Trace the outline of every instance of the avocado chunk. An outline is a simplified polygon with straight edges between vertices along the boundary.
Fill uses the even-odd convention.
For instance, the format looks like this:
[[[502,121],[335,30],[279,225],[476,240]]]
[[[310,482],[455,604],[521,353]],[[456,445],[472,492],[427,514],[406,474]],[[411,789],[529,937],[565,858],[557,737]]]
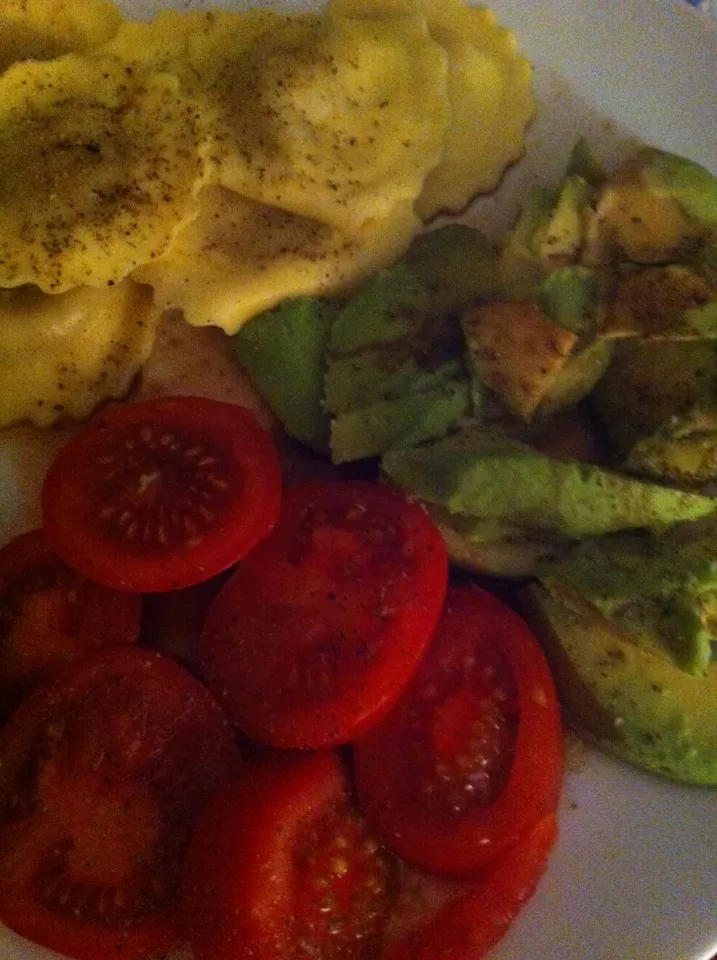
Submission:
[[[498,274],[494,252],[485,237],[477,231],[463,227],[446,227],[419,238],[400,262],[374,276],[340,310],[331,330],[325,380],[325,402],[331,417],[331,458],[337,463],[380,454],[389,449],[442,435],[461,418],[472,413],[481,393],[472,382],[464,357],[465,346],[456,310],[470,300],[496,291]]]
[[[591,392],[609,367],[613,353],[613,344],[604,340],[595,340],[583,349],[572,355],[567,363],[557,373],[541,400],[537,413],[542,416],[549,415],[574,407]]]
[[[327,452],[329,437],[329,417],[323,406],[323,393],[326,351],[335,308],[328,303],[307,298],[296,298],[253,318],[241,328],[234,338],[234,347],[239,360],[274,414],[291,437],[320,452]]]
[[[660,644],[643,644],[638,637],[626,632],[568,585],[550,582],[529,585],[523,592],[523,612],[542,641],[562,702],[571,721],[603,748],[644,769],[676,780],[703,785],[717,785],[717,664],[711,662],[703,676],[682,671]]]
[[[714,513],[717,508],[717,499],[654,484],[577,461],[552,459],[517,441],[498,439],[474,429],[414,448],[390,451],[382,457],[381,468],[390,481],[427,502],[441,506],[451,513],[468,515],[558,537],[574,539],[627,529],[662,529],[681,520],[697,519]]]
[[[645,646],[657,646],[683,670],[696,675],[705,673],[711,661],[712,642],[717,639],[717,550],[714,546],[714,523],[701,522],[681,525],[679,545],[673,529],[659,537],[644,531],[583,540],[559,561],[544,564],[538,571],[542,582],[567,585],[593,604],[606,616]]]
[[[604,337],[639,337],[644,340],[717,339],[717,286],[693,268],[679,264],[644,267],[629,273],[618,282],[607,302],[599,334]]]
[[[557,201],[547,222],[543,227],[539,228],[539,258],[549,267],[575,263],[578,259],[583,243],[586,213],[592,196],[592,187],[581,175],[569,174],[565,178],[561,186]]]
[[[616,259],[645,263],[658,263],[679,260],[717,228],[717,180],[705,168],[684,158],[655,149],[647,148],[640,151],[625,164],[620,171],[603,186],[587,230],[582,263],[593,265]]]
[[[717,479],[717,409],[705,410],[695,409],[683,416],[674,418],[661,427],[651,436],[636,442],[625,461],[625,470],[659,480],[669,481],[685,486],[701,486]]]
[[[707,410],[713,407],[717,396],[717,345],[709,341],[670,342],[627,340],[616,346],[611,364],[591,395],[596,411],[614,451],[618,457],[626,459],[639,441],[653,436],[667,424],[674,423],[695,409]]]
[[[504,298],[520,300],[530,299],[544,274],[540,259],[540,237],[543,227],[549,220],[555,202],[552,194],[545,188],[534,188],[529,193],[522,207],[517,221],[512,231],[508,233],[503,242],[499,262],[501,286]]]
[[[577,334],[553,322],[532,300],[519,301],[499,301],[477,304],[461,315],[461,323],[467,344],[469,361],[476,380],[496,392],[509,409],[527,421],[532,417],[556,376],[568,361],[578,342]]]

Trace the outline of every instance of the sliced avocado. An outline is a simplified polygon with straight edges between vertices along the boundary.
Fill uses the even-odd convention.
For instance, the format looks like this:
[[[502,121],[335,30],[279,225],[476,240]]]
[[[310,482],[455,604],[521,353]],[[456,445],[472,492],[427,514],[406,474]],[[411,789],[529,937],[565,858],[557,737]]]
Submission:
[[[591,338],[596,326],[596,310],[598,301],[599,283],[594,270],[578,265],[557,268],[541,281],[535,292],[536,303],[552,322],[576,334],[582,339]]]
[[[570,174],[564,180],[550,218],[539,231],[539,258],[549,267],[570,264],[577,261],[583,243],[586,214],[593,191],[591,185],[582,177],[576,174]]]
[[[644,528],[661,529],[682,520],[697,519],[717,511],[717,499],[696,493],[690,493],[633,478],[580,462],[549,458],[517,441],[496,439],[474,430],[409,449],[394,450],[384,455],[381,463],[382,471],[392,482],[425,501],[442,506],[450,512],[513,525],[525,530],[576,539],[626,529]]]
[[[679,260],[717,227],[717,180],[707,170],[688,160],[654,149],[644,149],[631,158],[616,175],[603,186],[587,230],[582,262],[592,265],[615,259],[623,259],[643,263],[658,263]]]
[[[647,186],[656,193],[665,194],[674,197],[688,215],[706,228],[717,229],[717,178],[702,166],[688,159],[654,148],[646,148],[642,154],[642,164],[643,178]]]
[[[682,524],[692,532],[692,538],[682,530],[679,550],[669,532],[661,536],[644,533],[619,534],[584,540],[560,560],[543,564],[538,573],[542,582],[567,585],[593,604],[622,630],[637,638],[646,647],[656,646],[672,658],[677,666],[690,673],[704,675],[711,661],[711,646],[717,635],[712,615],[717,599],[717,550],[714,545],[715,524]]]
[[[603,340],[595,340],[585,348],[572,355],[567,363],[558,372],[543,396],[537,411],[539,416],[552,415],[559,411],[574,407],[591,392],[609,367],[613,352],[613,344]]]
[[[428,290],[428,307],[431,311],[442,312],[459,310],[475,300],[493,296],[499,291],[500,282],[496,252],[490,242],[480,230],[460,224],[452,224],[421,234],[412,243],[404,257],[404,262],[416,271]]]
[[[549,221],[555,200],[552,194],[545,189],[535,188],[527,196],[515,226],[507,235],[502,246],[499,265],[502,291],[506,299],[517,300],[530,299],[543,276],[543,271],[540,260],[540,237],[545,230],[545,226]]]
[[[634,473],[687,486],[700,486],[717,480],[717,409],[703,410],[695,409],[683,416],[674,418],[661,427],[651,436],[638,441],[631,449],[625,461],[625,469]]]
[[[494,288],[496,275],[490,247],[478,231],[445,228],[424,237],[401,262],[373,277],[341,308],[331,330],[325,380],[325,405],[332,416],[331,437],[332,458],[336,463],[378,454],[390,449],[441,435],[462,417],[472,412],[480,394],[473,385],[464,358],[465,345],[453,305]],[[462,265],[471,274],[460,289],[450,289]],[[445,264],[442,260],[442,251],[448,252]]]
[[[653,339],[676,340],[717,338],[717,286],[695,269],[681,264],[643,267],[624,275],[615,286],[607,301],[600,331],[602,337],[639,337],[644,340]]]
[[[329,419],[323,405],[323,388],[327,345],[335,307],[324,302],[305,298],[298,298],[284,303],[272,310],[255,317],[241,328],[234,338],[236,354],[270,408],[291,437],[322,453],[328,449]]]
[[[337,415],[331,422],[331,450],[333,462],[338,464],[377,455],[394,448],[414,445],[424,440],[441,436],[462,417],[471,413],[472,398],[470,382],[464,378],[449,380],[437,387],[378,402]]]
[[[710,341],[680,342],[643,342],[629,339],[617,346],[611,363],[592,395],[597,413],[615,453],[621,458],[627,457],[637,442],[653,435],[676,418],[684,416],[696,408],[711,409],[717,397],[717,346]]]
[[[684,782],[706,785],[717,785],[717,663],[711,663],[704,676],[695,676],[681,670],[658,645],[643,646],[638,639],[625,632],[572,589],[557,583],[531,585],[525,589],[523,611],[541,639],[562,701],[571,720],[607,750],[646,770]]]
[[[557,375],[567,362],[578,342],[578,335],[552,322],[533,301],[499,301],[478,304],[462,314],[461,324],[465,337],[470,365],[476,380],[494,391],[510,410],[526,420],[530,420]]]

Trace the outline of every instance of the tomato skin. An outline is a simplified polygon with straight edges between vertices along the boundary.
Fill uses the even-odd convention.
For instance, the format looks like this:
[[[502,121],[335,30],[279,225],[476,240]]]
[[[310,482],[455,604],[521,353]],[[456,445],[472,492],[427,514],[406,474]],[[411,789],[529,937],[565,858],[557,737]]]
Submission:
[[[388,946],[383,960],[480,960],[501,940],[519,912],[532,895],[545,869],[558,834],[556,816],[550,813],[543,816],[520,841],[472,882],[471,888],[443,906],[437,913],[402,940]]]
[[[471,583],[449,586],[444,613],[432,643],[408,690],[391,713],[354,745],[355,775],[361,805],[380,838],[398,855],[425,870],[459,876],[481,868],[513,846],[546,814],[556,810],[562,774],[562,740],[559,709],[552,679],[539,643],[522,619],[498,599]],[[495,701],[486,698],[482,678],[495,683],[501,669],[509,671],[511,693],[498,686]],[[496,779],[494,789],[483,796],[477,795],[485,774]],[[514,715],[512,740],[504,734],[510,728],[511,709]],[[508,724],[500,715],[508,710]]]
[[[172,661],[134,647],[121,647],[96,655],[64,671],[25,700],[0,733],[0,920],[21,936],[79,960],[144,960],[181,943],[185,939],[177,890],[181,859],[190,831],[214,790],[235,771],[240,758],[227,723],[217,703],[199,683]]]
[[[41,530],[34,530],[16,537],[0,550],[0,715],[7,715],[33,689],[41,684],[57,669],[104,647],[135,643],[139,637],[142,602],[139,596],[116,591],[93,583],[70,568],[54,554]]]
[[[235,724],[252,738],[275,747],[317,749],[346,743],[377,721],[393,705],[412,675],[438,620],[447,583],[447,556],[442,536],[422,508],[398,493],[368,482],[303,482],[285,490],[281,516],[274,533],[241,563],[208,611],[199,649],[201,675]]]
[[[233,565],[271,531],[278,515],[281,495],[280,465],[271,438],[249,411],[233,404],[197,397],[177,396],[106,408],[62,447],[47,473],[42,492],[43,527],[54,550],[71,566],[98,583],[129,592],[166,592],[204,581]]]
[[[184,865],[183,904],[194,960],[278,960],[305,955],[328,960],[354,960],[374,958],[391,900],[390,863],[368,837],[350,805],[348,780],[338,755],[329,750],[315,753],[270,755],[243,770],[243,775],[221,789],[211,801],[193,835]],[[365,901],[369,881],[375,885]],[[345,927],[331,929],[335,922]]]

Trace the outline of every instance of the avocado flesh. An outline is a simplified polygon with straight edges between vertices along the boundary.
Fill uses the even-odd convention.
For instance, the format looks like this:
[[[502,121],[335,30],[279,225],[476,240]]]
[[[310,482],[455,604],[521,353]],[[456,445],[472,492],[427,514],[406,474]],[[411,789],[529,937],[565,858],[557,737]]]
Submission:
[[[674,418],[649,437],[637,441],[625,461],[625,469],[633,473],[686,486],[701,486],[717,480],[717,410],[694,409],[684,416]]]
[[[717,786],[717,663],[711,663],[702,677],[683,672],[659,647],[642,645],[569,587],[556,583],[539,583],[524,589],[524,613],[541,639],[565,710],[576,726],[605,749],[648,771],[692,784]]]
[[[675,541],[674,528],[660,537],[645,533],[620,534],[584,540],[560,560],[543,564],[537,573],[544,583],[559,583],[570,587],[595,606],[621,629],[638,639],[643,646],[658,649],[665,655],[670,656],[678,667],[694,675],[704,674],[709,667],[713,642],[717,640],[712,614],[717,598],[717,550],[713,546],[715,525],[702,523],[680,525],[693,535],[683,533],[678,550]]]
[[[641,263],[661,263],[681,259],[691,250],[709,238],[717,227],[717,179],[701,166],[686,159],[651,147],[642,150],[602,187],[596,205],[596,209],[587,229],[583,258],[584,264],[593,265],[621,259]]]
[[[644,340],[717,339],[717,286],[695,268],[680,263],[639,268],[622,277],[607,301],[599,335],[606,337],[639,337]]]
[[[717,395],[717,349],[714,343],[707,341],[671,342],[628,340],[617,344],[610,366],[595,388],[591,398],[612,447],[619,458],[628,457],[636,443],[652,436],[666,425],[696,409],[709,409],[714,406]]]
[[[514,525],[525,530],[570,539],[577,539],[625,529],[661,529],[679,521],[695,519],[712,514],[717,508],[717,499],[646,482],[577,461],[552,459],[518,442],[485,437],[477,430],[460,437],[449,436],[441,440],[415,448],[390,451],[382,459],[382,471],[392,482],[429,503],[440,505],[451,513],[475,516],[484,520]]]
[[[596,340],[584,349],[571,357],[553,380],[543,397],[537,411],[539,416],[551,415],[555,413],[575,406],[592,391],[609,367],[613,352],[613,345],[607,341]]]
[[[307,298],[298,298],[283,303],[273,310],[259,315],[244,325],[234,338],[234,347],[239,360],[274,414],[291,437],[320,452],[328,450],[329,418],[323,407],[323,384],[325,360],[330,328],[335,310],[327,303]]]
[[[472,413],[480,392],[474,388],[464,360],[465,347],[455,310],[470,299],[491,294],[497,287],[497,268],[492,248],[482,234],[469,228],[452,226],[437,230],[417,239],[401,262],[371,278],[339,311],[331,331],[324,384],[326,407],[331,416],[331,458],[338,463],[380,454],[387,450],[442,435],[461,418]]]

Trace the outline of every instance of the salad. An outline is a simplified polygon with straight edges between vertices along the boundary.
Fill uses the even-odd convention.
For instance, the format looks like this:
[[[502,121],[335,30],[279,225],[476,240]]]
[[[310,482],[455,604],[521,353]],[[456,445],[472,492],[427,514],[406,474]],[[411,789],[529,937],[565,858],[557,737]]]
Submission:
[[[494,890],[502,891],[501,896],[508,896],[510,899],[511,890],[515,891],[516,887],[510,884],[515,883],[516,879],[522,876],[520,864],[528,870],[525,875],[525,879],[520,881],[526,885],[522,888],[528,892],[535,880],[536,872],[540,870],[540,865],[549,848],[552,841],[551,838],[552,835],[548,824],[541,821],[533,821],[534,825],[538,832],[531,835],[532,839],[528,843],[527,834],[523,834],[525,842],[521,847],[523,854],[522,858],[519,863],[512,863],[510,859],[506,859],[507,855],[501,857],[496,861],[503,865],[505,876],[501,879],[500,869],[497,873],[491,874],[486,874],[485,883],[489,884],[481,890],[479,884],[478,893],[480,897],[480,902],[484,904],[492,902],[497,908],[497,903],[491,900],[491,889]],[[196,910],[194,923],[200,927],[202,918],[208,916],[209,904],[217,902],[218,893],[216,889],[212,889],[211,884],[207,885],[212,878],[207,876],[207,870],[206,863],[203,867],[201,861],[197,864],[195,856],[194,862],[195,866],[188,868],[191,876],[195,876],[194,884],[197,889],[201,889],[204,885],[209,892],[205,895],[209,898],[205,906],[201,906],[201,901],[199,901],[200,905]],[[287,770],[281,774],[279,786],[293,782],[294,777],[305,776],[319,776],[326,783],[333,778],[336,783],[336,777],[340,781],[343,774],[337,770],[329,771],[327,768],[319,771],[312,771],[304,770],[300,763],[295,771],[290,769],[291,765],[287,759]],[[378,891],[379,899],[378,903],[379,907],[382,896],[381,890],[386,891],[387,887],[382,887],[382,883],[387,883],[386,877],[389,875],[385,873],[386,863],[375,863],[372,867],[371,863],[366,863],[366,869],[374,870],[378,871],[374,878],[377,885],[375,889]],[[222,836],[226,834],[226,814],[223,822],[221,810],[223,801],[218,800],[216,809],[214,813],[215,822],[219,821],[219,827],[210,828],[209,825],[207,828],[209,840],[209,847],[214,847],[219,846],[215,837],[212,841],[211,834],[211,829],[219,829]],[[67,518],[62,516],[65,511],[56,506],[55,510],[57,515],[56,520],[61,527],[63,518],[64,520],[65,533],[61,536],[57,533],[57,526],[52,535],[54,539],[59,536],[55,543],[62,543],[62,536],[69,536],[69,542],[67,539],[64,543],[69,543],[72,539],[72,528],[74,525],[66,522]],[[243,718],[236,721],[247,730],[247,725],[257,721],[251,721],[246,718],[246,707],[243,708],[240,703],[238,706],[233,706],[233,700],[227,700],[223,705],[231,717],[233,711],[240,711],[233,716]],[[228,666],[225,664],[216,671],[217,679],[215,689],[215,694],[220,700],[227,695],[220,689],[227,674]],[[249,804],[251,800],[252,790],[242,792],[241,791],[230,798],[232,807],[235,805],[241,807],[242,804]],[[442,890],[439,885],[439,889],[433,891],[434,897],[437,897],[439,903],[447,898],[450,904],[451,898],[456,895],[456,890]],[[254,843],[256,838],[246,836],[244,837],[238,836],[234,842],[238,844],[237,851],[247,850],[241,844]],[[461,922],[460,911],[455,914],[448,914],[451,918],[450,923],[451,927],[458,927],[459,930]],[[282,740],[278,745],[283,747],[290,746],[295,746],[304,747],[312,744],[300,743],[293,743],[289,741]],[[509,685],[506,689],[508,691],[507,696],[503,692],[497,700],[510,702],[512,695],[510,692],[510,681],[508,681]],[[451,737],[456,735],[456,731],[453,727],[453,735],[443,727],[443,735],[448,737],[448,741],[442,740],[444,744],[453,742]],[[271,796],[272,784],[270,775],[268,780],[264,785],[263,789],[267,790],[266,797]],[[92,579],[103,579],[102,575],[98,575],[99,566],[96,566],[90,571]],[[165,586],[169,585],[177,587],[181,585],[176,579],[172,580],[173,575],[170,570],[168,576],[171,578],[168,584],[165,580]],[[451,714],[456,722],[463,716],[462,709],[459,704],[456,708],[458,712]],[[377,745],[380,754],[380,749],[385,743],[390,742],[390,738],[386,735],[381,737]],[[501,909],[510,911],[516,909],[523,895],[520,895],[513,908],[506,908],[505,901],[501,901],[502,905]],[[257,738],[269,743],[273,742],[270,735],[263,733]],[[694,661],[695,649],[690,653],[689,651],[685,654],[688,658],[688,662],[691,662],[694,667],[695,659]],[[256,775],[258,778],[257,783],[261,782],[262,772],[262,764],[258,763]],[[54,505],[58,503],[57,495],[47,496],[47,502]],[[357,934],[354,932],[349,936],[369,937],[369,941],[372,935],[370,932]],[[435,941],[433,948],[427,947],[425,949],[442,949],[440,938]],[[366,781],[370,784],[386,778],[373,776]],[[481,948],[480,944],[474,944],[474,953],[489,946],[487,940],[485,946]],[[696,509],[699,505],[697,499],[689,500],[689,505]],[[704,657],[704,646],[696,645],[701,648],[697,652],[698,660],[700,656]],[[507,736],[510,741],[510,731],[511,723],[515,722],[508,720],[508,732],[500,735]],[[428,904],[431,899],[429,895],[428,899],[423,899],[423,910],[428,909]],[[152,479],[149,473],[145,473],[141,476],[148,478],[144,482],[151,484]],[[554,807],[555,799],[546,801],[548,809]],[[409,852],[403,852],[403,856],[410,861],[413,855]],[[95,551],[95,563],[101,559],[101,552]],[[215,930],[205,931],[205,936],[209,937],[214,936]],[[455,606],[460,606],[458,598],[451,602],[451,609]],[[246,807],[252,819],[256,816],[256,811],[252,812],[250,807]],[[371,819],[376,823],[380,823],[380,817],[374,814]],[[438,843],[438,850],[445,853],[444,844]],[[473,915],[475,907],[466,906],[465,910],[470,912]],[[265,602],[258,605],[260,610],[265,608],[270,605]],[[212,473],[215,481],[222,482],[220,476]],[[465,407],[458,407],[461,417],[465,412]],[[135,589],[153,589],[153,587],[145,585],[140,588],[135,587]],[[696,493],[689,495],[697,498],[704,495],[701,493]],[[204,668],[208,670],[207,676],[211,675],[211,669],[207,666],[208,660]],[[131,526],[131,518],[129,521],[126,520],[120,521],[127,527],[128,522]],[[113,569],[116,567],[116,563],[104,564]],[[78,560],[73,557],[73,566],[78,567]],[[217,649],[221,651],[225,644],[220,642]],[[429,944],[434,942],[429,935],[426,941]],[[258,664],[251,670],[253,672],[261,668]],[[68,549],[72,549],[71,547],[63,546],[61,548],[63,552]],[[321,438],[308,438],[317,442],[321,442]],[[490,924],[483,923],[481,926],[485,930]],[[339,793],[345,790],[345,787],[338,786]],[[390,825],[386,828],[389,834],[393,831]],[[254,592],[256,588],[256,583],[251,588],[250,593]],[[520,715],[523,715],[525,708],[524,704],[520,711]],[[241,549],[242,555],[247,548],[246,544]],[[160,901],[162,896],[161,891],[156,894]],[[256,882],[261,883],[261,875],[259,875]],[[207,840],[202,845],[206,850],[207,846]],[[383,876],[383,882],[375,878]],[[457,901],[453,901],[454,903],[462,901],[460,895]],[[519,443],[523,443],[523,438],[518,438]],[[423,496],[424,500],[430,500],[430,497]],[[346,735],[341,735],[341,740],[345,740]],[[141,809],[136,812],[141,818]],[[391,765],[395,766],[395,760],[391,760]],[[535,854],[529,856],[530,851],[535,851]],[[364,800],[370,807],[370,800]],[[416,950],[415,942],[413,947],[408,949]],[[201,417],[201,411],[197,410],[197,414]],[[498,723],[497,730],[501,729],[500,723]],[[446,518],[436,517],[439,521]],[[322,497],[329,495],[322,492]],[[253,697],[249,696],[250,705]],[[208,947],[211,952],[215,947]],[[472,863],[470,869],[473,869],[475,865]],[[214,658],[210,657],[210,661],[214,662]],[[171,769],[167,775],[171,777]],[[199,871],[197,875],[191,871]],[[239,554],[235,554],[235,559],[238,558]],[[253,557],[253,551],[248,555]],[[360,788],[360,794],[365,792]],[[349,827],[349,832],[355,828]],[[349,410],[345,412],[350,413],[354,411]],[[126,583],[122,588],[126,590]],[[313,876],[311,870],[308,875]],[[460,530],[459,533],[464,533],[464,530]],[[193,604],[191,606],[196,606],[198,602]],[[190,794],[192,788],[188,787]],[[451,632],[456,632],[454,627]],[[419,440],[423,440],[423,438],[415,438]],[[77,497],[75,497],[75,503],[77,503]],[[467,899],[466,904],[471,903]],[[487,615],[484,610],[483,616]],[[207,777],[201,778],[206,781]],[[247,325],[247,332],[250,328]],[[52,529],[52,522],[49,527]],[[156,944],[162,941],[155,941]],[[543,697],[538,697],[539,701]],[[435,865],[431,868],[435,870]],[[502,932],[498,930],[498,935]],[[267,469],[265,465],[264,472]],[[445,906],[439,909],[445,909]],[[141,823],[138,819],[136,822]],[[215,955],[211,953],[207,955]],[[354,457],[352,452],[351,457]],[[350,457],[345,458],[350,460]],[[82,565],[82,560],[79,564]],[[692,660],[689,659],[692,655]],[[239,675],[242,675],[240,670]],[[388,883],[389,888],[391,883]],[[452,886],[449,883],[448,887]],[[196,948],[201,950],[201,947]],[[190,863],[192,862],[190,856]],[[348,896],[348,889],[346,893]],[[111,589],[111,587],[106,588]]]

